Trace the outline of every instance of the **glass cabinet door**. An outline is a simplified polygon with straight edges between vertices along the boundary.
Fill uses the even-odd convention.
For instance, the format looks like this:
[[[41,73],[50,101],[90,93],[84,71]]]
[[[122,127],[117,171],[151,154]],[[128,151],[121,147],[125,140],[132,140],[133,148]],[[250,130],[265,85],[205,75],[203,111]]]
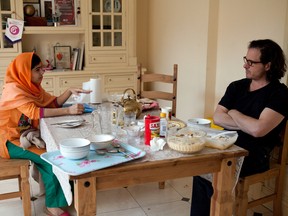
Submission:
[[[91,9],[92,7],[91,16],[91,25],[92,32],[91,30],[92,35],[91,40],[92,38],[92,47],[96,47],[107,48],[112,47],[114,48],[118,47],[122,48],[124,43],[124,39],[123,34],[124,34],[123,27],[123,0],[92,0]]]
[[[14,6],[14,0],[0,0],[0,20],[2,25],[1,26],[0,45],[0,52],[10,52],[8,51],[14,52],[16,48],[16,44],[11,43],[6,37],[5,39],[5,34],[7,19],[9,18],[13,18],[14,16],[14,12],[12,11],[15,11]]]

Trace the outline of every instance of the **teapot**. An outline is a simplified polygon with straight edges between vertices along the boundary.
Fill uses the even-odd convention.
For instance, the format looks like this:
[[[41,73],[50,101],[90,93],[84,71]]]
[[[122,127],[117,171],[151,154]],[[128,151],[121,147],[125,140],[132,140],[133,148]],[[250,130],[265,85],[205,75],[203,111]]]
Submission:
[[[136,93],[135,93],[134,89],[130,88],[127,88],[124,92],[122,98],[120,102],[120,105],[124,108],[124,112],[127,113],[132,112],[136,112],[136,117],[139,117],[142,111],[142,107],[141,103],[138,102],[136,97]],[[132,95],[127,93],[129,91],[133,92],[132,93]],[[124,97],[127,95],[127,98]]]

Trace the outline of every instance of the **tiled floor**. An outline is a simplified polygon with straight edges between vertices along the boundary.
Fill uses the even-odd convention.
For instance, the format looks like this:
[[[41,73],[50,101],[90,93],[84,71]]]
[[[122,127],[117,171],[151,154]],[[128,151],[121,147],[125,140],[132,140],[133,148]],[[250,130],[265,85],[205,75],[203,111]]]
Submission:
[[[124,188],[102,191],[97,192],[97,216],[190,216],[191,192],[192,182],[191,178],[183,178],[179,179],[166,181],[165,189],[158,189],[158,183],[151,183]],[[22,203],[20,199],[11,199],[0,201],[0,215],[23,216]],[[34,216],[39,216],[46,215],[43,213],[44,197],[40,197],[32,202],[32,211]],[[0,193],[10,191],[18,187],[16,180],[6,180],[0,182]],[[32,180],[30,180],[32,196],[36,197],[39,190],[38,184]],[[272,215],[266,208],[259,208],[255,211],[264,213],[263,216],[268,216]],[[76,215],[75,211],[71,206],[67,209],[71,215]],[[249,216],[253,216],[253,212],[249,212]]]

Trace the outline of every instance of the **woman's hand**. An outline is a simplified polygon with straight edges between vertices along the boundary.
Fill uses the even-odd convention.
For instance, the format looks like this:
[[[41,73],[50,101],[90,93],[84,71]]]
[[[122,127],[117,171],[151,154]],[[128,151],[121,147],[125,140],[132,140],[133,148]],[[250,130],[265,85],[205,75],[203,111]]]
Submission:
[[[84,105],[82,104],[75,104],[73,105],[68,107],[68,113],[72,115],[78,114],[82,114],[84,111]]]
[[[80,93],[88,94],[92,92],[91,90],[85,90],[81,88],[76,88],[72,87],[72,88],[67,89],[63,94],[58,97],[57,98],[57,103],[61,106],[63,105],[72,94],[78,96],[79,96]]]
[[[75,95],[79,95],[80,93],[89,94],[93,91],[91,90],[85,90],[81,88],[71,88],[69,89],[71,93],[71,94]]]
[[[68,107],[56,108],[45,108],[44,111],[44,117],[60,116],[69,115],[79,115],[84,113],[85,108],[83,104],[75,104]]]

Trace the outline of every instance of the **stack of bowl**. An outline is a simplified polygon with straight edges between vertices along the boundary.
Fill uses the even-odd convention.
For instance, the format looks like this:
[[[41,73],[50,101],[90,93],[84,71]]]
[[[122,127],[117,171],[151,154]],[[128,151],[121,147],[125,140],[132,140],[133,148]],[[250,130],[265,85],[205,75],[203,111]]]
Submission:
[[[60,151],[63,156],[68,159],[81,159],[87,157],[89,153],[90,149],[90,141],[86,139],[82,138],[69,138],[63,140],[59,143],[60,145]]]

